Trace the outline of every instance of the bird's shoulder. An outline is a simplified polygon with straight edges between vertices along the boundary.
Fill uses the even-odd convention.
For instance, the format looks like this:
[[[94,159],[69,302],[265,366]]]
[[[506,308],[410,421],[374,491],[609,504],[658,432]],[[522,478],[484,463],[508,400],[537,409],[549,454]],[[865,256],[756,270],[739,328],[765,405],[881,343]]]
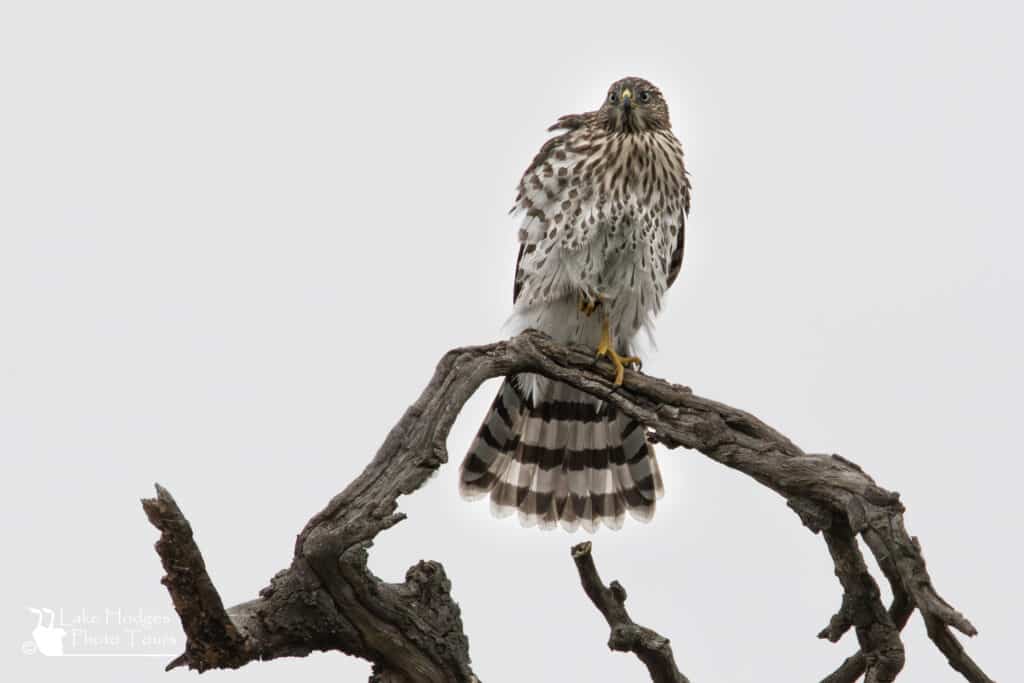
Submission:
[[[573,147],[573,143],[584,138],[591,137],[594,133],[596,112],[586,112],[581,114],[570,114],[559,117],[557,121],[548,128],[548,132],[558,132],[559,134],[551,137],[544,143],[524,173],[524,178],[557,155]]]
[[[571,131],[594,125],[597,113],[592,111],[579,114],[569,114],[558,117],[558,120],[547,129],[550,132],[561,130]]]
[[[517,207],[521,205],[523,199],[538,192],[550,193],[553,188],[548,188],[550,177],[556,173],[555,168],[567,165],[571,167],[561,172],[560,183],[556,180],[555,184],[565,184],[567,173],[583,153],[590,148],[584,143],[596,134],[595,122],[596,112],[587,112],[580,114],[570,114],[562,116],[546,130],[559,133],[551,137],[543,144],[523,173],[519,183],[517,201]]]

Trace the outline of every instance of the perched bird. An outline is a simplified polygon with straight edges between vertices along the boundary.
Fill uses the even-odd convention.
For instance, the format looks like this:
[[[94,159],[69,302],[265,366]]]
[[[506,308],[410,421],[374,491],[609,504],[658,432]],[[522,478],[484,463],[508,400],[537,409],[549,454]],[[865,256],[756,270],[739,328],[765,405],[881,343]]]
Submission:
[[[521,178],[513,212],[522,216],[513,298],[512,332],[535,327],[559,341],[591,345],[613,365],[615,385],[622,384],[625,366],[640,362],[631,355],[633,340],[642,328],[649,334],[664,295],[679,274],[684,250],[684,227],[690,204],[690,183],[684,166],[682,146],[672,132],[666,103],[659,89],[642,78],[630,77],[614,82],[599,110],[561,117],[548,131],[560,131],[543,145]],[[648,521],[663,490],[659,467],[643,427],[610,404],[566,385],[530,373],[506,378],[460,469],[460,493],[471,499],[489,493],[494,514],[505,517],[517,509],[524,526],[583,528],[593,532],[601,524],[620,529],[627,509],[638,519]]]

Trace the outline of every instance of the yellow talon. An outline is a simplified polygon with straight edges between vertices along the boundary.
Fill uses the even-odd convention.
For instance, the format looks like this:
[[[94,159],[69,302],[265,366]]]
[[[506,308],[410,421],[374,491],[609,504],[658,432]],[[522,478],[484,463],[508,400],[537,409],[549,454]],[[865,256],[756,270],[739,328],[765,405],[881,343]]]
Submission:
[[[608,357],[615,369],[614,386],[621,386],[624,379],[624,370],[626,365],[634,365],[641,366],[641,359],[631,356],[621,356],[613,349],[609,321],[606,315],[602,321],[602,336],[596,352],[597,357]]]
[[[601,302],[600,297],[593,298],[581,291],[578,305],[580,311],[588,317],[593,314]]]

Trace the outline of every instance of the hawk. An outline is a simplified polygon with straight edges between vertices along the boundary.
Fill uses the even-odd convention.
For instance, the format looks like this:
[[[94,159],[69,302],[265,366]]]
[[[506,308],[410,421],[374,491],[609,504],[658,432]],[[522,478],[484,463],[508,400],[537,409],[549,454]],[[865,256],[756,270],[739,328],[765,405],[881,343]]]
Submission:
[[[631,355],[633,340],[642,328],[650,335],[653,318],[659,312],[664,294],[679,275],[684,249],[684,228],[690,204],[690,187],[680,143],[672,132],[666,102],[658,88],[644,79],[632,77],[614,82],[599,110],[560,117],[548,130],[559,133],[545,142],[522,176],[512,213],[522,216],[513,297],[512,332],[535,327],[560,342],[589,344],[613,365],[615,385],[622,384],[625,366],[640,362]],[[529,373],[507,377],[460,468],[460,493],[471,500],[489,493],[493,512],[500,518],[518,510],[522,525],[595,531],[601,523],[613,529],[621,528],[627,509],[637,520],[650,521],[663,488],[658,464],[643,427],[610,404],[564,384]]]

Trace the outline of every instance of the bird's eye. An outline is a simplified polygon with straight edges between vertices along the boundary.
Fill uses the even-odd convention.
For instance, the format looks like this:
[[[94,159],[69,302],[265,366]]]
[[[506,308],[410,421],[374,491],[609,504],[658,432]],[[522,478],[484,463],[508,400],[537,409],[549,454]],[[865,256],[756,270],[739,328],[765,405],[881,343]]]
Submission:
[[[618,98],[617,94],[614,92],[610,92],[608,96],[608,101],[613,104],[617,102]]]
[[[651,95],[649,91],[642,91],[639,96],[639,100],[644,103],[649,102],[651,98]]]

